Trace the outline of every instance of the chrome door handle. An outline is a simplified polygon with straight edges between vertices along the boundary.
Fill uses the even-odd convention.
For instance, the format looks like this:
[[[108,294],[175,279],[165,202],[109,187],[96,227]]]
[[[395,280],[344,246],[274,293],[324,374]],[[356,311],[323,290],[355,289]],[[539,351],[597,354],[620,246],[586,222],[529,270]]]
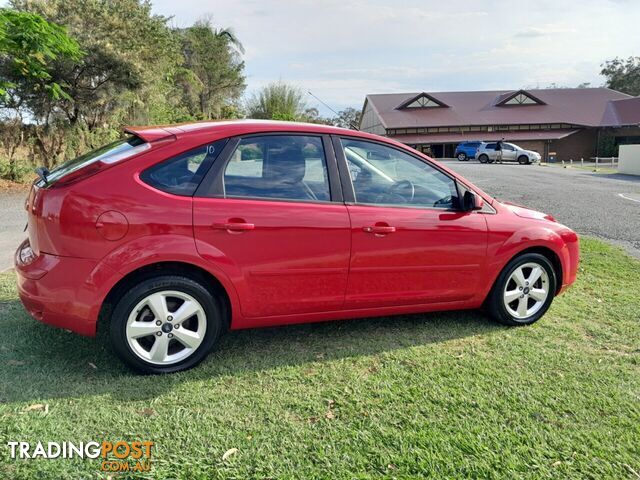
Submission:
[[[226,223],[216,223],[212,224],[212,228],[217,229],[231,231],[238,231],[236,232],[254,230],[256,226],[252,223],[230,222]]]
[[[380,234],[385,234],[392,233],[396,232],[396,227],[391,226],[387,226],[376,225],[372,226],[367,226],[363,227],[363,231],[367,233]]]

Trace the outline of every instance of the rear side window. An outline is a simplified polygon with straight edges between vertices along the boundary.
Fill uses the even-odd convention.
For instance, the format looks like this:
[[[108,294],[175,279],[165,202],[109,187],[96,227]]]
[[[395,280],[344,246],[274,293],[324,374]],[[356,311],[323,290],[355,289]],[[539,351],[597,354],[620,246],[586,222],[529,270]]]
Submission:
[[[496,146],[496,143],[488,143],[485,147],[486,150],[495,150]]]
[[[144,182],[160,190],[177,195],[186,196],[192,196],[212,164],[226,144],[227,138],[182,153],[149,168],[142,173],[140,177]]]
[[[104,163],[114,163],[125,159],[150,148],[150,145],[134,135],[123,139],[118,140],[68,161],[51,170],[47,175],[47,183],[50,184],[64,177],[69,174],[96,162],[100,161]]]
[[[326,159],[321,137],[297,135],[268,135],[257,137],[248,137],[241,140],[226,166],[223,177],[224,195],[228,198],[253,198],[280,199],[300,201],[330,201],[330,194]]]

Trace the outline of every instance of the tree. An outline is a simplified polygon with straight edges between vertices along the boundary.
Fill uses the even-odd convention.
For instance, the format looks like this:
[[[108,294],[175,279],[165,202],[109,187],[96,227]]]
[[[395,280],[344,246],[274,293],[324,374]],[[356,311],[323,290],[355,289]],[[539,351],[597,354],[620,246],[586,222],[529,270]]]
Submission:
[[[57,81],[52,75],[53,62],[66,59],[77,62],[82,53],[76,41],[68,36],[64,27],[48,22],[39,15],[2,8],[0,12],[0,95],[4,101],[3,106],[11,105],[12,93],[19,89],[24,95],[34,96],[39,95],[53,99],[70,98],[66,91],[68,87],[66,83]]]
[[[630,57],[625,60],[617,57],[612,60],[607,61],[601,65],[603,67],[600,73],[606,78],[606,86],[612,89],[634,96],[640,96],[640,57]]]
[[[245,63],[240,60],[240,54],[244,53],[243,46],[231,28],[217,29],[211,25],[211,18],[197,21],[193,26],[176,31],[180,38],[181,50],[184,60],[183,67],[176,77],[182,92],[183,101],[192,117],[199,119],[220,118],[229,113],[229,109],[242,93],[245,87],[243,71]]]
[[[344,128],[357,129],[359,126],[361,114],[361,111],[352,107],[349,107],[345,109],[338,112],[338,116],[331,119],[331,123],[336,126]]]
[[[294,121],[302,119],[305,113],[306,107],[306,103],[304,100],[304,94],[300,88],[280,81],[271,83],[263,88],[258,92],[253,94],[247,102],[246,107],[247,113],[250,118]]]
[[[164,81],[178,60],[179,55],[175,39],[166,24],[169,19],[151,13],[151,5],[148,1],[132,0],[113,0],[108,2],[95,0],[12,0],[11,4],[18,11],[36,13],[52,22],[66,26],[70,34],[77,40],[85,54],[81,61],[62,60],[55,62],[51,75],[56,82],[67,85],[69,97],[53,104],[40,98],[33,99],[30,106],[36,118],[62,114],[72,128],[80,123],[93,130],[111,122],[118,123],[125,119],[145,120],[148,116],[149,98],[153,90]]]
[[[5,9],[0,9],[0,103],[1,115],[4,121],[0,125],[0,143],[8,161],[9,169],[7,177],[12,180],[16,180],[18,176],[17,153],[25,142],[25,127],[23,123],[25,115],[34,116],[31,109],[34,104],[49,105],[70,99],[70,87],[68,83],[57,78],[54,73],[56,62],[66,61],[75,62],[80,60],[82,53],[77,42],[68,36],[65,28],[47,21],[37,14]]]

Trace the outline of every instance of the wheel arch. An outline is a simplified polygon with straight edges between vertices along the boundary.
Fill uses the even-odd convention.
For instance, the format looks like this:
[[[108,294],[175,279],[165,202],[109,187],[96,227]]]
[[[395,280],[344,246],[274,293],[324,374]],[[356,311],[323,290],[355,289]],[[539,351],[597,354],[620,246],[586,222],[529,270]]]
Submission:
[[[504,264],[500,272],[514,259],[522,255],[530,253],[536,253],[541,255],[548,259],[553,267],[556,276],[555,295],[559,293],[563,283],[563,269],[561,260],[559,256],[551,247],[538,245],[536,246],[532,246],[521,250],[512,255]],[[492,284],[492,289],[498,277],[497,275]]]
[[[149,263],[139,267],[127,273],[114,284],[108,292],[103,301],[99,311],[97,330],[107,327],[111,314],[119,296],[134,284],[159,275],[178,275],[187,277],[199,282],[209,290],[213,295],[217,295],[221,300],[222,313],[226,329],[231,328],[232,304],[230,296],[223,284],[217,277],[207,270],[194,264],[182,261],[160,261],[162,262]]]

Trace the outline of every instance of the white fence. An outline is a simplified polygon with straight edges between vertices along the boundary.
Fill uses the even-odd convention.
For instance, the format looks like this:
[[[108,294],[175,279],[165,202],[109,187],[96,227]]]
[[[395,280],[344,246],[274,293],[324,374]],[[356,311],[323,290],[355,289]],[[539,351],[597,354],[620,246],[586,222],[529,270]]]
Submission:
[[[608,168],[613,169],[618,167],[619,157],[591,157],[588,159],[580,158],[579,160],[569,159],[568,161],[562,160],[561,162],[564,167],[570,166],[593,167],[595,171],[599,168]]]

